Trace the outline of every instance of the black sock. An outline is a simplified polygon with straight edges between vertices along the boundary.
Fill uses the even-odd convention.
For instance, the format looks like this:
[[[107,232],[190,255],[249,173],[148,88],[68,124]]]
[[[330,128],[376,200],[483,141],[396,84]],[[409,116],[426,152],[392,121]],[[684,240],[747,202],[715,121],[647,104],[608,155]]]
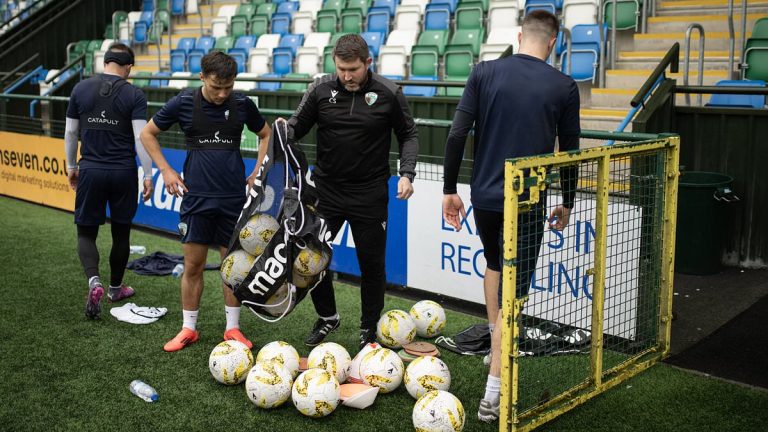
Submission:
[[[112,238],[112,247],[110,255],[110,272],[111,270],[110,283],[110,287],[118,287],[122,284],[122,280],[125,272],[126,265],[128,261],[130,249],[130,236],[131,224],[120,224],[112,222],[111,226]]]
[[[99,254],[96,245],[96,239],[98,234],[99,226],[93,226],[77,225],[77,239],[78,237],[77,249],[78,255],[85,272],[86,276],[90,282],[92,277],[99,275]]]

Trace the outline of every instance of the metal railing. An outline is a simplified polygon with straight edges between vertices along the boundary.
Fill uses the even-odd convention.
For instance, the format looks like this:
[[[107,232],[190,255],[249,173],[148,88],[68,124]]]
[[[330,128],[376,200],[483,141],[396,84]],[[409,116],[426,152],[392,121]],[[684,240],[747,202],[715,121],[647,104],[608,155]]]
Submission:
[[[39,56],[39,53],[35,53],[7,74],[2,78],[0,80],[0,87],[5,84],[6,81],[17,74],[17,73],[22,71],[30,65],[38,60]],[[12,87],[17,81],[9,87]],[[8,89],[4,89],[4,93],[5,91]]]
[[[702,25],[694,23],[689,25],[685,33],[685,46],[684,63],[683,82],[686,87],[689,83],[690,51],[690,46],[691,34],[694,29],[699,31],[698,82],[699,86],[703,85],[704,65],[705,37],[705,31]],[[697,105],[701,105],[702,99],[700,93],[697,97]],[[689,95],[686,95],[686,103],[690,105],[690,99]]]

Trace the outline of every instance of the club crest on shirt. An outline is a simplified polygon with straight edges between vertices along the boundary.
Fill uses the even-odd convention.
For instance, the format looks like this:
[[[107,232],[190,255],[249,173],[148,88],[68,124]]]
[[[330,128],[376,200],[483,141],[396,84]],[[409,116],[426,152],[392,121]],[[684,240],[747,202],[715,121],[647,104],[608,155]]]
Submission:
[[[378,97],[379,96],[375,93],[373,92],[369,92],[365,94],[365,102],[370,106],[375,103]]]
[[[230,113],[229,109],[228,111],[227,109],[224,113],[225,120],[228,120]]]
[[[338,93],[338,91],[336,90],[331,90],[331,96],[329,99],[329,103],[335,104],[337,101],[336,96]]]

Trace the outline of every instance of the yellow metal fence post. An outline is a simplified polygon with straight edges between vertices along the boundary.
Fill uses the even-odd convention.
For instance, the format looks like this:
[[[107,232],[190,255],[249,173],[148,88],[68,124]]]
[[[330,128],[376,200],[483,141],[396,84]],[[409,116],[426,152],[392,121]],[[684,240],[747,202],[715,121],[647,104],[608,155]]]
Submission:
[[[663,219],[662,262],[659,313],[660,318],[658,340],[662,353],[662,358],[667,356],[670,348],[673,288],[675,246],[676,232],[678,186],[679,172],[679,136],[667,138],[670,145],[665,152],[666,157],[665,176],[665,191]]]
[[[606,263],[606,258],[607,238],[606,240],[608,210],[610,154],[606,154],[598,160],[597,187],[595,195],[597,208],[596,213],[595,229],[597,233],[595,240],[594,270],[593,277],[594,283],[593,288],[591,334],[592,334],[590,360],[591,372],[594,388],[599,389],[602,385],[603,357],[603,317],[605,293]]]

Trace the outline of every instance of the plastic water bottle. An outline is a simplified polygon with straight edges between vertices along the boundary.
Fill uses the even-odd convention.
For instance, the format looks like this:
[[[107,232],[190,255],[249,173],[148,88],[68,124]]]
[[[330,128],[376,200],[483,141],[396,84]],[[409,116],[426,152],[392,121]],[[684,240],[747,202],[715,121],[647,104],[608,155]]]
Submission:
[[[132,245],[130,247],[130,253],[133,254],[142,254],[142,255],[146,253],[146,246]]]
[[[147,384],[139,380],[133,380],[129,386],[131,393],[139,397],[147,402],[156,402],[158,399],[158,395],[155,389]]]
[[[179,263],[174,267],[172,271],[172,275],[176,278],[177,278],[181,277],[184,271],[184,265],[183,263]]]

